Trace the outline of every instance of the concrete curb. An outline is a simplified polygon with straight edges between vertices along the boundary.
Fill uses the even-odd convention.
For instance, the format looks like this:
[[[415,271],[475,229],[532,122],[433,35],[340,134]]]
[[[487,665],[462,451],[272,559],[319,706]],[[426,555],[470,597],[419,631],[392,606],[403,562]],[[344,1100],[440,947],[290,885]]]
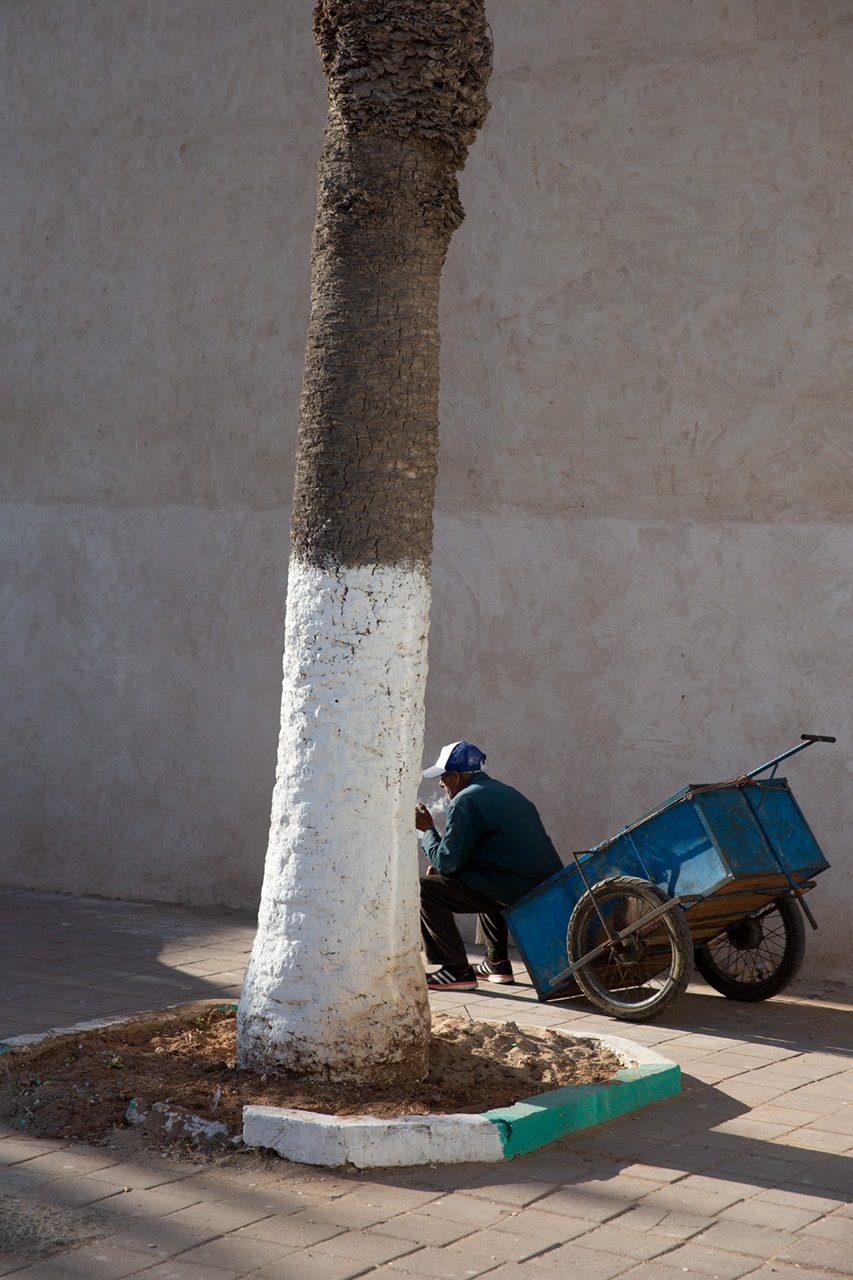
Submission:
[[[680,1093],[680,1067],[647,1047],[617,1037],[557,1028],[566,1037],[593,1039],[608,1047],[626,1064],[612,1080],[604,1083],[569,1086],[520,1100],[512,1106],[479,1114],[421,1115],[385,1119],[371,1116],[344,1118],[302,1110],[249,1105],[243,1108],[243,1141],[246,1146],[269,1148],[291,1161],[334,1168],[348,1163],[358,1168],[398,1167],[425,1164],[501,1161],[527,1153],[570,1134]],[[140,1014],[93,1019],[44,1033],[11,1037],[0,1043],[0,1053],[19,1051],[46,1038],[136,1021]],[[212,999],[190,1003],[235,1009],[237,1001]],[[183,1006],[173,1004],[161,1012],[175,1011]],[[540,1027],[521,1028],[536,1033]]]
[[[605,1044],[626,1064],[613,1080],[597,1084],[569,1086],[521,1100],[512,1107],[492,1110],[478,1115],[424,1115],[385,1119],[370,1117],[342,1118],[314,1112],[249,1105],[243,1109],[245,1145],[269,1148],[291,1161],[329,1167],[350,1164],[359,1168],[397,1167],[423,1164],[500,1161],[529,1152],[560,1138],[679,1093],[681,1068],[648,1048],[625,1040],[595,1034],[565,1031],[566,1036],[585,1036]]]
[[[419,1115],[385,1119],[370,1116],[342,1118],[314,1112],[270,1107],[245,1106],[243,1140],[247,1146],[269,1148],[290,1161],[328,1167],[350,1164],[358,1168],[375,1168],[475,1161],[496,1161],[504,1158],[501,1130],[483,1115]]]

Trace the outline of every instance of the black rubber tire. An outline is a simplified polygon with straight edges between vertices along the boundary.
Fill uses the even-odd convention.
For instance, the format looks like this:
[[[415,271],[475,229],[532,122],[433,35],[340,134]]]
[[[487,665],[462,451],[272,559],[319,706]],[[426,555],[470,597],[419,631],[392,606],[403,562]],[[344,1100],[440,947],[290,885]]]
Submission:
[[[801,909],[793,897],[788,895],[777,898],[760,911],[730,926],[716,938],[695,951],[696,967],[703,978],[716,990],[728,998],[739,1001],[754,1002],[770,998],[784,989],[796,977],[805,952],[805,932]]]
[[[612,950],[574,971],[577,983],[592,1002],[605,1013],[624,1021],[645,1022],[660,1015],[684,994],[693,972],[693,943],[685,917],[679,906],[675,906],[629,937],[618,953]],[[623,928],[668,901],[668,895],[647,880],[631,877],[612,877],[597,884],[581,897],[570,917],[567,935],[567,947],[570,963],[575,963],[607,938],[598,915],[599,910],[614,930]]]

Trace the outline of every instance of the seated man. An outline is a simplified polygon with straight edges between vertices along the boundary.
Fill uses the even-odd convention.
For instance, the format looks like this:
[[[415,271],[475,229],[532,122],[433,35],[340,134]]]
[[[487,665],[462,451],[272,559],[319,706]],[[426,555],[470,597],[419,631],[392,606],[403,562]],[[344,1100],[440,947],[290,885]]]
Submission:
[[[425,804],[416,805],[415,822],[430,869],[420,880],[422,937],[428,961],[441,967],[426,977],[430,990],[470,990],[476,988],[478,976],[497,983],[512,983],[514,974],[508,956],[508,929],[501,910],[562,869],[562,864],[533,804],[515,789],[488,776],[481,768],[487,756],[475,746],[462,740],[443,747],[435,765],[424,771],[424,778],[438,778],[450,801],[446,813],[445,833],[442,839]],[[453,913],[477,913],[487,948],[487,959],[472,968]]]

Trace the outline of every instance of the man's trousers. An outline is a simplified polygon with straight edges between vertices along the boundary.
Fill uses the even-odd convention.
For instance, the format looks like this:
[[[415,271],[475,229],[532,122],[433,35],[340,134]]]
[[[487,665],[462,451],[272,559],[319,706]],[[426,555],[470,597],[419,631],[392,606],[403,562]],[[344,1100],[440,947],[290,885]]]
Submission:
[[[455,971],[463,971],[469,963],[464,942],[454,919],[454,914],[477,914],[488,957],[494,963],[508,958],[508,928],[502,913],[502,905],[495,900],[466,886],[459,878],[432,874],[420,877],[421,926],[424,949],[429,963],[448,967]]]

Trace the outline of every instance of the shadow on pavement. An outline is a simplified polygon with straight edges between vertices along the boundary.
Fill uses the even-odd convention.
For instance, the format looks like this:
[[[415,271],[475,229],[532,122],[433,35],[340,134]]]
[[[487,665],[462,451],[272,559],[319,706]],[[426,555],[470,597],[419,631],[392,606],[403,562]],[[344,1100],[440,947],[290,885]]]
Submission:
[[[0,1039],[41,1032],[93,1019],[117,1017],[205,997],[237,998],[254,936],[255,920],[245,913],[194,909],[2,890],[0,894],[0,926],[4,955],[0,973]]]

